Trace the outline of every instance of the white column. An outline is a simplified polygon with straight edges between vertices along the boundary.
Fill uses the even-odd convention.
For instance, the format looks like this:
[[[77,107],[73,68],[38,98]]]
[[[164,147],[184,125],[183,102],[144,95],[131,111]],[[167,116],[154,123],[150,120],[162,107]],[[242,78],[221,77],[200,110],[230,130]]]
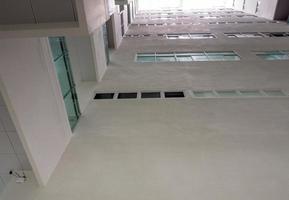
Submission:
[[[0,88],[8,107],[10,113],[14,122],[36,177],[40,185],[44,186],[48,181],[59,161],[71,137],[71,132],[68,121],[66,112],[54,66],[51,58],[52,58],[47,38],[26,38],[22,39],[10,39],[0,40]]]

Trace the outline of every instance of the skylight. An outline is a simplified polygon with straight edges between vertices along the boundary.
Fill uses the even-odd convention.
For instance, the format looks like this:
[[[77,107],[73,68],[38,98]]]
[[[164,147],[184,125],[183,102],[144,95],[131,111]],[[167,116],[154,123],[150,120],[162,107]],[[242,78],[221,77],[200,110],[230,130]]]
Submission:
[[[233,0],[156,0],[138,0],[139,11],[140,10],[154,10],[175,9],[205,9],[224,8],[231,8],[233,4]]]

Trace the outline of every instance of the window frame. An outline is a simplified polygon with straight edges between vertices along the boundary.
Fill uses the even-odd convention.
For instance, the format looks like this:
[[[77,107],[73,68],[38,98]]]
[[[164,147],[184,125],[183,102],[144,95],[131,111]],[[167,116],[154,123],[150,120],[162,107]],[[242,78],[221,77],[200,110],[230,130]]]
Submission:
[[[262,38],[266,37],[261,33],[257,32],[227,32],[223,34],[229,38],[236,38],[240,39],[245,38]]]
[[[280,61],[289,60],[289,51],[287,50],[274,50],[276,51],[272,50],[274,51],[254,51],[254,53],[255,55],[263,60],[268,61],[276,61],[276,60]],[[273,57],[270,57],[271,56]]]
[[[172,62],[203,62],[222,61],[226,61],[224,62],[231,61],[240,61],[241,57],[234,51],[202,51],[198,52],[190,51],[188,52],[165,52],[145,53],[136,53],[135,58],[135,62],[140,63],[151,63]],[[141,57],[154,57],[153,61],[143,61],[139,59]],[[159,59],[158,61],[158,57],[161,58],[171,58],[171,60],[169,59],[165,60]],[[182,56],[184,58],[188,58],[188,60],[181,60]],[[225,59],[228,57],[232,57],[234,59]]]
[[[168,34],[163,34],[162,36],[169,40],[172,40],[185,39],[183,40],[190,39],[196,40],[201,39],[214,39],[217,37],[213,34],[211,33],[172,33]],[[181,37],[183,36],[184,38]],[[199,37],[196,37],[197,36]],[[173,38],[170,38],[171,37]]]

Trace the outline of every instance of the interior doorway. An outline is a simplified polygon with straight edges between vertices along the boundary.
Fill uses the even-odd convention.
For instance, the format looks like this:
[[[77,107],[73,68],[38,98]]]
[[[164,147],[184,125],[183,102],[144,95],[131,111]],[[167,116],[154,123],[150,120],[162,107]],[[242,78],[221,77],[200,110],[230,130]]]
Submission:
[[[61,90],[67,113],[67,114],[71,129],[73,130],[76,125],[81,114],[80,112],[78,100],[72,73],[69,58],[69,54],[64,37],[50,37],[49,40],[54,62]]]

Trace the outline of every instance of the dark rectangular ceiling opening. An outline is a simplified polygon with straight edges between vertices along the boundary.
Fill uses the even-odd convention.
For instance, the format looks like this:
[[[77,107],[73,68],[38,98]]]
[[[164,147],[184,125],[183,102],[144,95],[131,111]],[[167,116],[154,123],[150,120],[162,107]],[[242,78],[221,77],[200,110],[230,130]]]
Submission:
[[[118,95],[118,99],[133,99],[137,98],[137,93],[119,93]]]
[[[175,92],[167,92],[163,93],[165,94],[165,98],[184,98],[185,96],[183,91],[179,91]]]
[[[161,96],[160,92],[142,92],[141,94],[141,98],[160,98]]]
[[[113,99],[114,95],[114,93],[97,93],[94,98],[95,99]]]

